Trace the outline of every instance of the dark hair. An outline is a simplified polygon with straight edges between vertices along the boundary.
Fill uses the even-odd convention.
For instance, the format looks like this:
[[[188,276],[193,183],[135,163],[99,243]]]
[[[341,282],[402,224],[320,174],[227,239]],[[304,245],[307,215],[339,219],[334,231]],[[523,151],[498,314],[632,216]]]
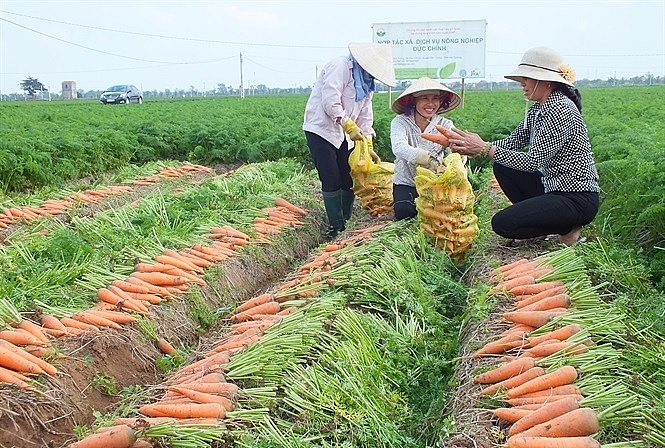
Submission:
[[[556,82],[552,84],[555,86],[552,91],[559,91],[567,97],[573,102],[580,112],[582,112],[582,103],[581,94],[577,88],[570,86],[566,84]]]

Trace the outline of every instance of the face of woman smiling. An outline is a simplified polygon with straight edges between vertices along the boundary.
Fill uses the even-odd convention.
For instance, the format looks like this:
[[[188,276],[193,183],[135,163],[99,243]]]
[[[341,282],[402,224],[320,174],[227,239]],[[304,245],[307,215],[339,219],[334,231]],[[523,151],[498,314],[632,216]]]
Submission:
[[[416,112],[425,118],[430,119],[436,112],[439,108],[441,104],[441,98],[439,95],[431,94],[421,96],[417,97],[414,100]]]

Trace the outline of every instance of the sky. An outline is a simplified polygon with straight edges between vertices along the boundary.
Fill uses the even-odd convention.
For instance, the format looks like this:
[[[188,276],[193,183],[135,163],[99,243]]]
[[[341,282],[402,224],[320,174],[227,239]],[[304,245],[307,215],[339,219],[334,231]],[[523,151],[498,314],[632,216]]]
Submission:
[[[286,88],[312,86],[319,71],[329,60],[348,53],[348,42],[373,42],[373,25],[485,20],[485,81],[499,81],[516,67],[527,48],[546,45],[557,50],[575,71],[578,79],[630,78],[637,76],[665,76],[665,0],[583,1],[550,1],[540,0],[518,1],[344,1],[223,1],[62,1],[0,0],[0,94],[21,92],[20,82],[28,77],[36,78],[52,92],[60,93],[62,81],[75,81],[79,91],[102,90],[113,84],[134,84],[145,91],[184,90],[209,91],[221,84],[232,87],[259,85]]]

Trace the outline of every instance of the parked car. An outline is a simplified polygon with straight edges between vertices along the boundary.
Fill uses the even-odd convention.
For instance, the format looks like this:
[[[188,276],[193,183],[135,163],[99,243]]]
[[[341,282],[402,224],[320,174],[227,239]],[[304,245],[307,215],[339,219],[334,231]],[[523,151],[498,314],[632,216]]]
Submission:
[[[100,102],[103,104],[129,104],[133,102],[135,103],[142,104],[143,100],[143,96],[142,91],[133,85],[114,85],[105,90],[100,97]]]

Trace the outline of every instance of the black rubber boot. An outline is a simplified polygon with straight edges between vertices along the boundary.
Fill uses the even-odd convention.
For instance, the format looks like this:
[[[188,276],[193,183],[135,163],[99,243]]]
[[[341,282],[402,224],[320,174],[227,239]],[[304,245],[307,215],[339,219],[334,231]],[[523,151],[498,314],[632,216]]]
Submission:
[[[338,190],[331,192],[322,192],[323,200],[329,224],[329,229],[326,235],[331,238],[335,238],[339,233],[345,229],[344,224],[345,223],[342,205],[342,190]]]
[[[342,204],[342,208],[343,216],[345,221],[350,219],[353,209],[354,202],[355,198],[355,193],[351,190],[342,190],[341,193]]]

